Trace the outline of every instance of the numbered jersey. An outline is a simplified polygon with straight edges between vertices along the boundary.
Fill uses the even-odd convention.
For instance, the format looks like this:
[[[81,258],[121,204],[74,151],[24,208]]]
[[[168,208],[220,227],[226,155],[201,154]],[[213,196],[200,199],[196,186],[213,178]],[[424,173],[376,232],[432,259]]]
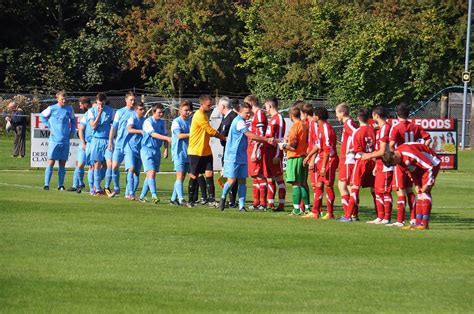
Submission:
[[[360,127],[354,132],[353,137],[353,149],[356,154],[356,159],[359,158],[362,153],[372,153],[375,149],[376,137],[374,129],[371,127],[366,125]]]
[[[430,135],[420,126],[409,121],[405,120],[401,120],[397,125],[393,126],[390,132],[390,141],[395,142],[395,148],[404,143],[413,142],[417,142],[421,140],[427,141],[426,140],[430,139]]]
[[[402,156],[402,164],[407,167],[411,166],[415,166],[424,170],[431,170],[435,167],[439,166],[441,162],[438,156],[427,146],[423,144],[417,143],[407,143],[399,146],[397,150]]]

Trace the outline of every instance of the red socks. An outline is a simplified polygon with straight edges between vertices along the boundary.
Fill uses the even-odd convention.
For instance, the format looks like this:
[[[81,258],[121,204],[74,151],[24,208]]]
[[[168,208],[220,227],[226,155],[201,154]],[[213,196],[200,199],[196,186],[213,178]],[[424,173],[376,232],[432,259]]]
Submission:
[[[284,181],[282,180],[278,180],[280,181],[277,181],[278,186],[279,204],[279,208],[284,208],[285,201],[286,197],[286,186]]]
[[[253,189],[253,206],[258,206],[259,204],[260,195],[259,185],[260,181],[258,178],[254,178],[252,183]]]
[[[326,198],[327,210],[327,214],[332,217],[334,216],[333,212],[335,196],[334,189],[332,186],[327,186],[326,189]]]
[[[315,215],[319,215],[319,214],[322,210],[322,205],[323,191],[323,187],[316,186],[314,192],[315,190],[315,195],[313,207],[312,211]]]
[[[405,207],[405,203],[406,201],[405,196],[398,196],[397,199],[397,222],[398,222],[402,223],[404,220]]]
[[[274,202],[275,192],[276,188],[275,183],[273,180],[269,179],[268,181],[267,179],[267,193],[268,205],[270,206],[274,206]]]
[[[391,219],[392,207],[392,196],[390,192],[384,194],[384,219],[389,220]]]
[[[347,208],[349,204],[350,196],[349,194],[344,194],[346,195],[341,195],[341,201],[344,213],[347,211]]]
[[[349,204],[345,213],[345,217],[347,218],[351,218],[351,215],[355,214],[356,212],[355,210],[358,203],[359,191],[359,189],[357,188],[352,188],[351,191],[350,195]]]
[[[384,194],[382,193],[376,193],[375,196],[375,201],[377,216],[377,218],[382,219],[384,219],[385,215],[384,210],[385,212],[384,205]]]
[[[267,205],[267,183],[265,179],[260,178],[259,181],[259,187],[260,201],[260,205],[266,207]]]

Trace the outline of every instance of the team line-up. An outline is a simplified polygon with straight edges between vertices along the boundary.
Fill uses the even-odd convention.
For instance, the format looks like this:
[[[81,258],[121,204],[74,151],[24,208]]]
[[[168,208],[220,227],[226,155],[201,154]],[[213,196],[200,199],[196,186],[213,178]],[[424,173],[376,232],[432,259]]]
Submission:
[[[376,216],[370,223],[416,230],[428,230],[432,204],[431,191],[442,162],[428,146],[431,140],[430,135],[420,126],[408,121],[409,107],[403,102],[396,107],[398,123],[391,126],[383,106],[377,106],[372,110],[358,109],[356,122],[351,118],[349,105],[342,103],[335,108],[337,119],[343,123],[340,154],[336,150],[336,135],[328,120],[328,110],[323,107],[315,107],[302,101],[295,102],[288,112],[293,124],[285,138],[286,122],[278,110],[278,100],[274,97],[264,100],[265,113],[260,106],[257,96],[248,95],[241,104],[232,102],[226,97],[220,98],[217,104],[223,118],[218,130],[210,127],[208,115],[213,107],[213,100],[208,94],[199,97],[199,108],[195,113],[191,102],[183,101],[179,106],[179,116],[172,121],[170,137],[163,118],[163,106],[159,104],[152,108],[150,117],[146,118],[144,104],[135,100],[133,91],[125,94],[125,106],[117,111],[106,105],[106,94],[98,93],[92,107],[89,98],[80,98],[80,108],[85,112],[77,129],[80,143],[71,191],[81,192],[84,187],[85,166],[89,168],[88,181],[90,194],[95,196],[106,195],[113,197],[120,193],[120,164],[124,161],[127,174],[125,196],[129,200],[147,201],[146,196],[150,191],[153,203],[158,203],[155,175],[160,169],[162,145],[164,158],[168,158],[168,147],[170,143],[176,178],[170,202],[174,205],[193,207],[197,204],[199,188],[204,195],[200,202],[223,210],[228,207],[237,207],[242,212],[246,211],[246,177],[252,177],[253,203],[248,209],[284,211],[286,192],[285,180],[292,185],[292,215],[308,219],[335,220],[334,209],[335,196],[334,187],[337,167],[343,215],[338,220],[345,223],[357,221],[360,188],[371,188]],[[70,138],[76,133],[73,107],[65,104],[65,93],[61,91],[56,94],[57,103],[46,108],[40,115],[41,120],[50,130],[48,149],[48,162],[45,172],[44,190],[49,190],[54,164],[58,160],[58,190],[64,190],[65,165],[69,155]],[[224,149],[222,175],[225,179],[220,200],[216,201],[213,174],[213,160],[209,137],[219,138]],[[392,209],[392,190],[396,190],[396,221],[391,221]],[[140,195],[136,196],[142,166],[146,175]],[[188,202],[184,200],[183,185],[186,174],[188,174]],[[312,186],[314,201],[310,206],[308,175]],[[407,204],[410,212],[409,223],[405,223],[405,208]],[[287,160],[285,174],[283,170],[283,157],[286,152]],[[323,198],[326,194],[326,212],[323,211]],[[274,201],[278,192],[278,204]],[[225,202],[228,194],[231,201]]]

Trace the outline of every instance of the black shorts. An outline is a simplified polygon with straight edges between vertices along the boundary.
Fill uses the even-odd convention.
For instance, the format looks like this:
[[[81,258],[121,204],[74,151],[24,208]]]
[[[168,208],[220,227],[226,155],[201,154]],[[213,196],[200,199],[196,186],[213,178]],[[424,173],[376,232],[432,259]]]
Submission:
[[[206,171],[213,171],[213,156],[211,155],[206,156],[188,155],[190,162],[190,173],[194,175],[202,174]]]

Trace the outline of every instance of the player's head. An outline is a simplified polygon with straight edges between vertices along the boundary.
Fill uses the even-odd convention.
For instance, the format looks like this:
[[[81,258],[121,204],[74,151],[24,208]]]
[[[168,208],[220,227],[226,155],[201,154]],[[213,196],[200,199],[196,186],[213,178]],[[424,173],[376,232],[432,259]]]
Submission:
[[[271,97],[266,99],[264,105],[265,103],[265,108],[267,112],[270,112],[270,110],[278,110],[278,101],[276,97]]]
[[[311,104],[305,103],[304,104],[301,109],[301,119],[304,120],[311,116],[312,119],[313,113],[313,106]]]
[[[224,115],[225,114],[229,111],[233,109],[232,106],[230,99],[226,96],[222,96],[224,97],[219,98],[218,105],[218,109],[220,113]]]
[[[357,111],[357,117],[358,121],[362,124],[367,124],[369,119],[369,110],[365,108],[362,108]]]
[[[212,107],[213,101],[212,97],[209,95],[202,95],[199,97],[200,109],[203,110],[204,112],[208,112],[210,111]]]
[[[260,107],[259,101],[257,96],[253,95],[249,95],[244,98],[244,102],[251,104],[252,108],[252,110],[255,110]]]
[[[63,90],[56,92],[56,99],[59,106],[64,106],[65,102],[65,100],[66,94],[64,90]]]
[[[384,120],[387,119],[387,114],[385,108],[381,106],[377,106],[372,109],[372,118],[376,121],[380,120],[380,119]]]
[[[125,102],[127,107],[132,108],[130,107],[134,106],[135,100],[135,93],[132,91],[128,91],[125,95]]]
[[[335,110],[336,116],[339,121],[343,121],[343,118],[348,117],[349,117],[350,111],[350,110],[349,106],[345,103],[344,102],[337,105]]]
[[[139,118],[140,118],[144,117],[145,113],[145,107],[142,101],[136,101],[133,106],[134,108],[134,110]]]
[[[152,110],[153,118],[156,120],[162,119],[161,118],[163,114],[163,108],[164,108],[162,104],[160,102],[152,107]]]
[[[185,120],[189,118],[191,113],[192,108],[192,104],[190,101],[186,100],[185,100],[181,102],[179,106],[179,113],[181,118],[185,119]]]
[[[250,117],[252,110],[252,106],[251,104],[244,101],[239,107],[239,114],[244,120],[248,120]]]
[[[289,110],[289,114],[292,121],[299,120],[301,119],[301,111],[299,107],[300,106],[292,106]]]
[[[81,96],[79,99],[79,109],[85,111],[90,108],[91,104],[91,102],[89,98],[85,96]]]
[[[316,120],[317,121],[327,121],[328,117],[329,119],[329,114],[327,109],[324,107],[316,107],[315,109],[314,107],[313,113]]]
[[[107,98],[106,99],[106,94],[104,93],[98,93],[96,96],[96,104],[99,106],[104,106]]]
[[[397,151],[394,152],[390,151],[386,151],[382,157],[382,160],[384,164],[388,167],[393,166],[400,163],[401,161],[401,156],[399,152]]]
[[[398,105],[397,104],[396,111],[397,115],[399,118],[406,119],[409,117],[410,109],[409,105],[407,103],[403,102]]]

